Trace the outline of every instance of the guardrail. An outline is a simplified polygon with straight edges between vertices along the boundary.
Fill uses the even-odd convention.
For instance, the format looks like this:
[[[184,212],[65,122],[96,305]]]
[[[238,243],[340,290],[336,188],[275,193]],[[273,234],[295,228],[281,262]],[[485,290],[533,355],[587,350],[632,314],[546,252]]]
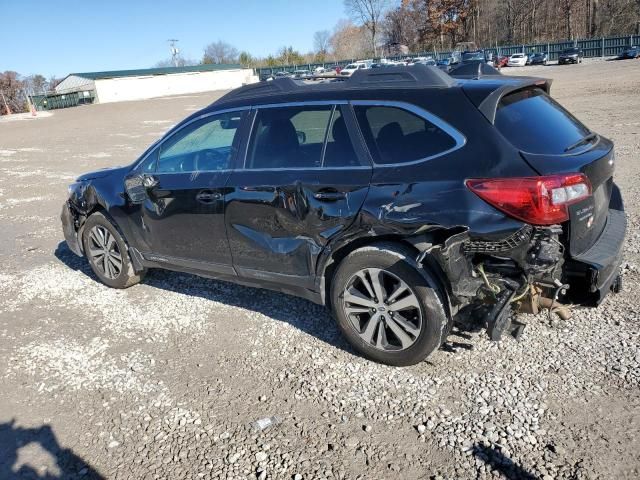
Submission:
[[[629,36],[606,37],[585,39],[569,40],[554,42],[488,47],[482,49],[497,55],[510,55],[518,53],[547,52],[549,60],[557,60],[559,53],[566,48],[575,47],[582,48],[584,58],[613,56],[618,55],[626,48],[640,43],[640,35],[627,35]],[[313,63],[294,65],[256,68],[256,73],[261,79],[282,71],[292,72],[296,70],[305,69],[313,71],[318,67],[324,68],[338,66],[343,67],[358,60],[356,59],[345,59],[340,61],[320,63]],[[384,57],[390,60],[395,60],[429,56],[437,60],[451,57],[452,51],[439,51],[435,50],[418,52],[410,54]]]

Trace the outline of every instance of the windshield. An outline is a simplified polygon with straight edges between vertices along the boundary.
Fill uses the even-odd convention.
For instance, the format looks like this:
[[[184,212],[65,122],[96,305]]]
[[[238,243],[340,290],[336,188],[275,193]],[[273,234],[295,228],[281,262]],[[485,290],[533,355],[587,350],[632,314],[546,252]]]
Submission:
[[[499,103],[495,119],[495,126],[515,147],[522,151],[537,154],[564,154],[566,149],[580,140],[590,133],[586,127],[542,90],[538,88],[529,88],[506,95]]]
[[[571,49],[566,49],[561,53],[567,54],[571,54],[578,53],[578,49],[574,48],[569,48]]]

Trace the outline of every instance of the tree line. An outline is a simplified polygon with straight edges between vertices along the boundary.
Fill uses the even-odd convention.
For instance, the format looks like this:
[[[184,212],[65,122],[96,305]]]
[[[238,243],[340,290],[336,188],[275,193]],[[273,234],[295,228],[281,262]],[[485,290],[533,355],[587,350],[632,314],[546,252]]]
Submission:
[[[232,45],[222,40],[206,45],[201,61],[187,61],[179,59],[181,65],[204,63],[239,63],[247,67],[269,67],[313,63],[323,63],[347,59],[365,58],[414,52],[450,49],[460,41],[470,41],[485,47],[503,45],[542,43],[593,37],[640,34],[640,0],[344,0],[344,6],[348,19],[339,20],[332,30],[321,30],[313,33],[313,51],[301,52],[290,46],[283,46],[275,53],[259,58],[246,51],[239,51]],[[170,60],[160,64],[170,66]]]

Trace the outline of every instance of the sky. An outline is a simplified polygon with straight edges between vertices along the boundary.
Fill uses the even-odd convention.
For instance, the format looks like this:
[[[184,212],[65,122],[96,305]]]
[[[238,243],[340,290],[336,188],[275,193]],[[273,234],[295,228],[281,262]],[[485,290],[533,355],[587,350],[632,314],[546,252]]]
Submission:
[[[303,53],[313,49],[313,33],[319,30],[331,30],[338,21],[346,16],[342,0],[229,0],[225,1],[185,0],[172,1],[162,0],[0,0],[0,71],[12,70],[24,75],[40,73],[47,77],[54,75],[60,78],[70,73],[154,67],[157,62],[170,58],[168,38],[180,39],[177,45],[183,57],[199,61],[207,44],[221,39],[233,45],[240,51],[245,50],[256,56],[265,56],[288,44]]]

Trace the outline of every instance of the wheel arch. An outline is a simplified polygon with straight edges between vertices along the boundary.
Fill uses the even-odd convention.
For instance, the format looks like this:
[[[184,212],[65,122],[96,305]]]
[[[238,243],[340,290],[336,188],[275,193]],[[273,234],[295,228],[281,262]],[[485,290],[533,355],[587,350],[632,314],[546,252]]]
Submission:
[[[448,278],[438,263],[432,258],[421,250],[422,244],[425,240],[425,234],[418,237],[409,237],[398,235],[383,235],[379,236],[357,238],[333,251],[324,264],[320,278],[320,293],[323,304],[331,309],[329,295],[331,284],[339,265],[348,255],[357,250],[367,247],[376,247],[402,255],[404,259],[409,262],[436,292],[440,299],[448,316],[452,318],[453,310],[450,298],[451,290]],[[431,240],[435,240],[438,236],[435,231]]]
[[[86,216],[78,230],[79,243],[84,255],[84,241],[82,240],[86,221],[94,214],[99,213],[103,215],[106,219],[117,231],[124,242],[127,252],[126,252],[130,259],[135,273],[145,272],[145,268],[140,253],[134,248],[132,248],[122,228],[116,220],[102,204],[98,203],[86,215]]]

